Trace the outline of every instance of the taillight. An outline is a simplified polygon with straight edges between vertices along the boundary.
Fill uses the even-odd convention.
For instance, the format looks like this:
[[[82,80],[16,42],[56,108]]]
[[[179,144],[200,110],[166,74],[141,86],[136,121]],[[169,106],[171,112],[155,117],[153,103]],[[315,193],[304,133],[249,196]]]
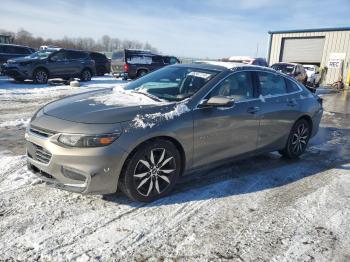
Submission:
[[[128,64],[124,64],[124,72],[128,72],[129,70],[129,65]]]

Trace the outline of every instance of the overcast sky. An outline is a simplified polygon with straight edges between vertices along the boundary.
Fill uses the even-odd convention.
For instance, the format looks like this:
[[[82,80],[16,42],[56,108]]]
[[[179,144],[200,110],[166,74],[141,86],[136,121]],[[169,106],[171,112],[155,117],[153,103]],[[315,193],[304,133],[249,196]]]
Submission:
[[[150,43],[165,54],[172,54],[180,56],[217,58],[235,55],[244,55],[255,56],[258,48],[258,56],[266,57],[269,30],[313,28],[350,26],[350,0],[311,1],[305,0],[300,1],[274,0],[151,0],[109,0],[81,0],[77,1],[69,0],[44,1],[40,0],[1,0],[0,11],[0,29],[15,31],[21,28],[28,30],[36,36],[55,38],[67,37],[87,37],[98,38],[105,34],[123,39],[137,40]]]

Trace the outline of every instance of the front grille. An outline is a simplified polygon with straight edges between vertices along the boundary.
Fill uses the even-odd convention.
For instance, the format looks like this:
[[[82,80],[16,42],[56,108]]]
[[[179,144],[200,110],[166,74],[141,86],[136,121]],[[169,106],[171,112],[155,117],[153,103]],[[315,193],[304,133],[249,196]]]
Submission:
[[[42,163],[47,164],[49,163],[52,156],[52,155],[49,151],[38,145],[31,143],[30,143],[32,147],[33,151],[34,152],[29,152],[27,153],[28,157],[38,161]]]
[[[55,132],[53,131],[48,130],[32,126],[30,126],[30,132],[34,133],[35,134],[46,138],[51,136],[55,134]]]
[[[47,173],[41,170],[37,167],[31,164],[28,164],[28,168],[33,172],[36,174],[43,176],[49,179],[54,179],[54,177]]]

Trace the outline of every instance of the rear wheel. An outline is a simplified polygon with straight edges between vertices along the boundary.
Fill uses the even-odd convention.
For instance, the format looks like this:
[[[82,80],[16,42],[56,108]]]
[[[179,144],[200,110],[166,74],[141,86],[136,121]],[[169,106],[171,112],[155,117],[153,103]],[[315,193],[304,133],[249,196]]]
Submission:
[[[286,145],[284,149],[280,150],[279,153],[288,158],[293,159],[297,158],[305,152],[311,133],[311,128],[309,122],[304,119],[299,119],[294,125],[291,131]]]
[[[48,72],[44,69],[38,69],[34,72],[33,77],[33,79],[35,83],[40,84],[46,84],[48,81],[48,76],[49,78]]]
[[[86,81],[90,81],[92,77],[91,71],[88,69],[84,69],[81,74],[81,78],[80,76],[81,81],[85,82]]]
[[[137,72],[137,76],[138,78],[143,76],[147,74],[148,72],[145,70],[140,70]]]
[[[181,159],[180,154],[175,145],[169,141],[161,139],[158,139],[142,144],[126,163],[123,173],[119,181],[119,186],[123,193],[133,200],[144,202],[150,202],[169,194],[174,187],[180,174],[181,168]]]

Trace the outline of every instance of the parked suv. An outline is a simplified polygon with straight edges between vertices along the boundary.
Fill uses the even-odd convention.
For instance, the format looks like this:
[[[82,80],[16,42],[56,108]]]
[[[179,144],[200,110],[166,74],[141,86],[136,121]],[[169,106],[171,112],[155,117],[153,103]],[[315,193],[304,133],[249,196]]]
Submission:
[[[127,49],[119,51],[112,53],[112,72],[116,77],[121,77],[125,80],[129,78],[132,79],[140,77],[145,75],[150,72],[171,64],[180,63],[179,59],[175,57],[171,56],[164,56],[151,53],[153,52],[142,50],[136,50]]]
[[[276,63],[271,66],[271,67],[277,71],[279,71],[293,77],[300,82],[305,85],[307,82],[307,76],[306,71],[303,66],[303,65],[295,63]]]
[[[13,58],[26,56],[31,54],[35,52],[35,50],[31,48],[24,46],[8,44],[0,44],[0,64],[2,64],[6,62],[9,59]]]
[[[90,55],[91,59],[95,61],[95,65],[96,75],[101,76],[107,73],[110,73],[111,69],[111,63],[110,61],[104,54],[96,52],[90,52]]]
[[[89,53],[82,51],[63,49],[47,49],[38,51],[26,57],[18,58],[8,60],[6,64],[3,65],[3,73],[13,78],[18,81],[22,81],[26,79],[31,79],[36,83],[43,84],[47,83],[48,79],[56,77],[66,79],[74,77],[78,77],[83,81],[90,81],[92,76],[95,74],[95,62],[90,58]]]

